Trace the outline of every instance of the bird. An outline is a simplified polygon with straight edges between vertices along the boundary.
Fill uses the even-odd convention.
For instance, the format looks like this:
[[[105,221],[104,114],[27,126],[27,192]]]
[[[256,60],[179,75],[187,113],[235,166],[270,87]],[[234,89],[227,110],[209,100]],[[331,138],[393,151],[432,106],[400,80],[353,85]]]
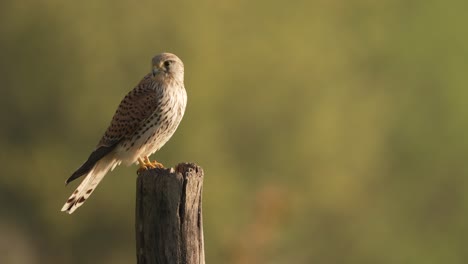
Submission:
[[[143,78],[121,101],[107,129],[94,150],[87,159],[66,181],[66,185],[72,181],[83,176],[83,180],[62,207],[61,211],[71,214],[85,202],[93,192],[106,174],[120,164],[128,165],[139,163],[138,173],[153,168],[165,168],[162,164],[156,161],[150,161],[148,157],[160,149],[174,134],[184,115],[187,102],[187,95],[184,84],[184,64],[176,55],[169,53],[162,53],[152,57],[152,69]]]

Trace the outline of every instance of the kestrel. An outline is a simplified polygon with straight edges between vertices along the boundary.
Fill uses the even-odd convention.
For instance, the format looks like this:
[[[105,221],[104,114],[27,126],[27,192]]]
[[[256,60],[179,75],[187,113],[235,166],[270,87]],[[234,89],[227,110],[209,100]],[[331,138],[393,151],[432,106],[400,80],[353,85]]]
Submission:
[[[79,168],[67,179],[66,184],[80,177],[85,176],[83,180],[67,201],[61,210],[71,214],[86,201],[109,170],[113,170],[118,165],[122,163],[129,165],[139,162],[139,171],[154,168],[163,168],[162,164],[156,161],[152,162],[147,157],[160,149],[171,137],[177,128],[185,112],[187,97],[184,85],[184,64],[175,54],[163,53],[152,58],[152,70],[140,82],[137,86],[126,95],[119,105],[108,128],[95,149],[84,164]]]

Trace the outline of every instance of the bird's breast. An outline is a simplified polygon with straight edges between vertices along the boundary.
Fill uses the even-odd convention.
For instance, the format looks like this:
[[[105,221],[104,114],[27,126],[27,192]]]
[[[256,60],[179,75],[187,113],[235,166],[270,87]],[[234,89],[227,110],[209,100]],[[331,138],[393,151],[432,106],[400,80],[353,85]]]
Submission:
[[[187,100],[186,90],[182,87],[182,88],[168,90],[163,93],[158,105],[153,112],[138,128],[129,140],[128,140],[122,144],[122,151],[125,152],[121,159],[126,163],[135,163],[137,159],[146,156],[148,156],[160,149],[173,135],[181,121],[185,111]]]

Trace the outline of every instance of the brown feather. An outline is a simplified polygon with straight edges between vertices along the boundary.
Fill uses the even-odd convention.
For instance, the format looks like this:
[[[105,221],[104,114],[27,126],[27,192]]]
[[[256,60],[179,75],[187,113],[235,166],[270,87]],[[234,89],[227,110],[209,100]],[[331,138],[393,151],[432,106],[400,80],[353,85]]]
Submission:
[[[98,144],[96,150],[92,152],[87,161],[79,168],[67,179],[66,184],[84,175],[90,171],[99,160],[109,153],[116,147],[118,143],[127,138],[130,138],[133,134],[141,125],[154,111],[157,107],[161,98],[151,87],[152,82],[151,78],[151,74],[147,74],[137,86],[126,95],[119,105],[108,128]]]
[[[161,98],[151,86],[153,83],[151,78],[151,74],[147,74],[143,79],[135,88],[126,95],[119,105],[106,132],[99,142],[98,146],[108,146],[114,142],[129,138],[133,135],[147,118],[150,117],[157,107],[161,99]]]
[[[94,151],[91,154],[85,163],[79,168],[67,179],[65,183],[66,185],[72,181],[84,175],[90,171],[99,160],[112,151],[119,142],[120,141],[118,141],[109,146],[103,146],[99,147]]]

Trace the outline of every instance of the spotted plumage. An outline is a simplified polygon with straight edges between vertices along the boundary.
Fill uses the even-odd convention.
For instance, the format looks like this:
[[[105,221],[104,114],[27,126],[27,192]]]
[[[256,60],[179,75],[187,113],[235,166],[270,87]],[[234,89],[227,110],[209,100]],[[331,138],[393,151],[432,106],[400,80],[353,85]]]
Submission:
[[[108,128],[99,142],[96,148],[91,154],[86,162],[72,174],[66,182],[66,184],[82,176],[86,176],[61,209],[70,214],[83,204],[109,170],[122,163],[128,165],[138,162],[141,170],[161,166],[159,162],[150,162],[148,156],[160,149],[171,137],[177,128],[184,114],[187,100],[184,84],[184,66],[181,60],[173,54],[163,53],[154,57],[152,61],[153,67],[151,72],[147,74],[137,86],[124,97],[117,109]]]

